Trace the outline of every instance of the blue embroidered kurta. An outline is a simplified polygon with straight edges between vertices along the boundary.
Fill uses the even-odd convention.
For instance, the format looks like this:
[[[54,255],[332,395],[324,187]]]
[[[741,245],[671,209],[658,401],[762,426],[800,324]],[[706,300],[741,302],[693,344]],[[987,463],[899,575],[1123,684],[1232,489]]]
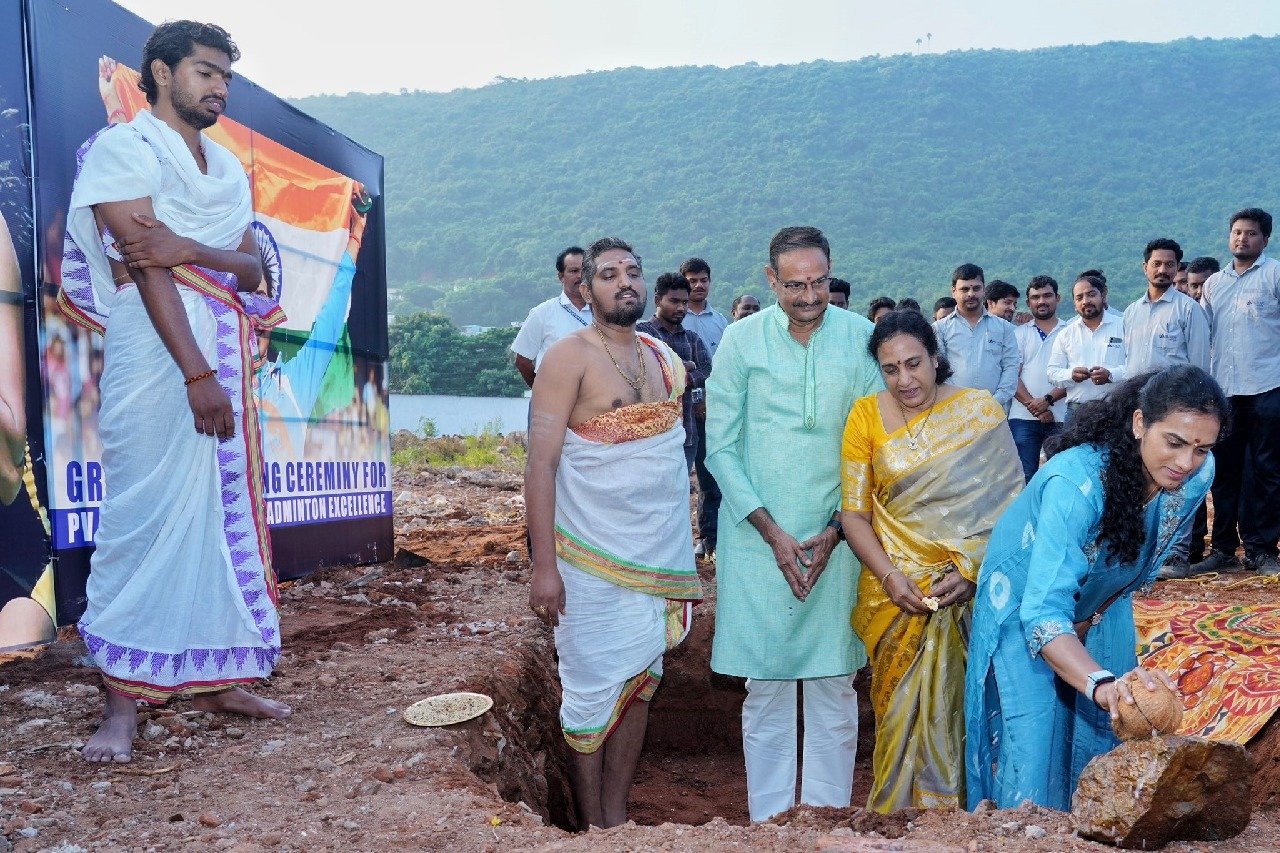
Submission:
[[[1004,809],[1029,800],[1050,808],[1068,810],[1077,779],[1089,760],[1117,745],[1107,713],[1058,678],[1040,655],[1043,646],[1088,618],[1117,592],[1124,591],[1086,635],[1086,648],[1101,666],[1121,675],[1137,665],[1131,593],[1153,581],[1173,542],[1185,534],[1212,481],[1214,468],[1212,456],[1177,490],[1159,493],[1145,508],[1145,541],[1136,564],[1121,564],[1097,544],[1104,504],[1101,476],[1106,454],[1088,444],[1061,452],[1042,467],[995,527],[977,585],[966,684],[966,765],[969,808],[988,798]]]

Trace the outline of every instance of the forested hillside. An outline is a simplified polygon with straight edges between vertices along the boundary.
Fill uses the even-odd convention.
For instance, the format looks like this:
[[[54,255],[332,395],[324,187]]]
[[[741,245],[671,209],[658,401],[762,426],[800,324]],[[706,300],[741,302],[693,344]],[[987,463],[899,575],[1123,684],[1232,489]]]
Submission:
[[[1090,265],[1106,269],[1121,305],[1139,293],[1141,248],[1153,236],[1172,236],[1193,254],[1224,255],[1228,213],[1248,204],[1280,208],[1280,39],[1186,40],[1161,45],[1115,44],[1018,52],[976,51],[773,67],[630,69],[541,81],[504,81],[475,91],[308,97],[297,106],[387,157],[388,265],[396,312],[436,309],[459,323],[506,324],[555,291],[552,261],[559,248],[612,233],[629,238],[644,257],[650,280],[695,253],[713,265],[717,306],[744,290],[762,293],[767,240],[783,224],[818,224],[831,238],[836,273],[853,282],[856,305],[879,293],[931,300],[947,291],[951,268],[968,259],[1021,286],[1039,272],[1065,278]]]

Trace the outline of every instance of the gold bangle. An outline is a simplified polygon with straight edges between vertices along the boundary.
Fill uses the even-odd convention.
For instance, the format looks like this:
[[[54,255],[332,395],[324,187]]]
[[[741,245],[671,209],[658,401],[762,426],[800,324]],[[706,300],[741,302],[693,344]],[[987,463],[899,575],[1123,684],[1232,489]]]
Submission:
[[[898,569],[897,569],[894,569],[878,580],[881,584],[883,590],[888,591],[884,588],[888,578],[894,574],[899,573],[903,573],[905,577],[905,573]]]

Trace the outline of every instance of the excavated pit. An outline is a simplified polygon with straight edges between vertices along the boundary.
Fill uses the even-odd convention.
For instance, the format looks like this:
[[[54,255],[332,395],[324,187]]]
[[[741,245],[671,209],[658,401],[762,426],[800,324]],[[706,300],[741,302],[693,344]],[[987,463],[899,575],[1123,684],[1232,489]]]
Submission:
[[[710,658],[714,621],[714,602],[709,598],[696,608],[693,629],[683,643],[665,656],[663,681],[650,706],[647,734],[629,803],[629,817],[640,825],[683,824],[699,826],[719,817],[734,825],[749,825],[741,739],[741,706],[746,693],[742,680],[711,673]],[[470,768],[483,781],[493,783],[504,800],[525,803],[555,826],[572,831],[578,829],[567,771],[567,752],[558,721],[559,688],[550,636],[537,627],[524,643],[520,660],[496,668],[486,683],[477,686],[494,696],[496,708],[510,707],[510,713],[485,715],[494,721],[471,738]],[[859,677],[860,733],[853,803],[866,801],[875,731],[864,678]],[[709,567],[704,567],[705,581],[711,581]]]

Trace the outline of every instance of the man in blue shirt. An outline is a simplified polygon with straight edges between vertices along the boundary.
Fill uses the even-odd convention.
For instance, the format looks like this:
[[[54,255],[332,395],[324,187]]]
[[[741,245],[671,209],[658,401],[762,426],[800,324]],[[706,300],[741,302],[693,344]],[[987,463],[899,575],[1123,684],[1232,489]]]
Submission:
[[[935,322],[940,354],[948,360],[954,372],[951,382],[962,387],[987,389],[1008,412],[1018,386],[1020,357],[1013,324],[987,312],[984,302],[985,282],[983,269],[974,264],[966,263],[956,268],[952,276],[952,292],[957,304],[956,312]]]
[[[1211,555],[1196,567],[1201,571],[1232,571],[1241,567],[1235,551],[1243,543],[1246,554],[1245,565],[1265,575],[1280,574],[1276,543],[1280,536],[1280,262],[1264,254],[1273,227],[1272,215],[1255,207],[1236,212],[1230,220],[1229,247],[1234,261],[1205,282],[1203,304],[1210,323],[1210,371],[1232,403],[1232,431],[1213,448],[1218,470],[1212,489],[1214,512]]]

